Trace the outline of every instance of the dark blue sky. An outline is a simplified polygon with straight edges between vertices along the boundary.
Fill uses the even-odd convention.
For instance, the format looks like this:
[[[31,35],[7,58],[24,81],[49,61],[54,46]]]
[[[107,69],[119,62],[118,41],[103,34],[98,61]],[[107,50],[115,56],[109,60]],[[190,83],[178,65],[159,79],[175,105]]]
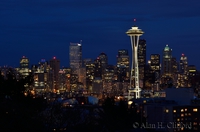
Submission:
[[[82,39],[83,58],[96,58],[101,52],[105,52],[108,56],[109,64],[116,64],[116,56],[118,49],[131,49],[129,37],[124,33],[135,24],[133,24],[133,18],[137,19],[136,25],[146,33],[141,37],[147,41],[147,59],[149,59],[150,54],[157,53],[162,55],[162,51],[167,43],[173,50],[173,54],[178,60],[183,52],[188,58],[189,64],[194,64],[200,69],[200,15],[200,0],[194,0],[190,1],[186,0],[141,0],[137,1],[129,0],[18,0],[0,0],[0,40],[1,50],[0,54],[1,58],[0,65],[19,66],[19,60],[24,55],[29,58],[31,64],[36,64],[42,58],[49,60],[54,56],[60,59],[62,66],[69,66],[69,46],[70,42],[78,42]]]

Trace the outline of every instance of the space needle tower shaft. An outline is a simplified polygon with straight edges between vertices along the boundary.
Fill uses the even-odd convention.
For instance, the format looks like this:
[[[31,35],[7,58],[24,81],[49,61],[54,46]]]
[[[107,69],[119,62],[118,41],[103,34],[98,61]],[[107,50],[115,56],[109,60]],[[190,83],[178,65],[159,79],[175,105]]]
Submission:
[[[129,99],[133,98],[131,97],[131,93],[135,92],[135,98],[140,98],[140,94],[141,90],[139,87],[139,75],[138,58],[138,48],[139,38],[144,32],[136,26],[134,26],[125,33],[129,36],[130,36],[132,51],[132,57],[131,70],[130,83],[130,87],[128,91],[129,91],[128,94],[128,99]],[[133,77],[135,81],[135,88],[132,88],[132,83]],[[134,77],[133,75],[133,68],[134,70]],[[136,21],[135,18],[134,21]]]

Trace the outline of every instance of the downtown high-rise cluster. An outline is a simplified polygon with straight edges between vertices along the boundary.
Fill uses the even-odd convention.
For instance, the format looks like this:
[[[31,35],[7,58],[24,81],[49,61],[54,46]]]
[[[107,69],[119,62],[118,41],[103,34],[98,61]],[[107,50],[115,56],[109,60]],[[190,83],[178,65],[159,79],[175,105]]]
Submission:
[[[85,59],[82,58],[82,44],[78,43],[69,43],[69,61],[70,67],[66,68],[60,68],[60,60],[54,57],[49,61],[42,59],[38,64],[30,66],[30,63],[28,58],[24,56],[21,58],[19,67],[15,68],[18,76],[25,77],[32,73],[34,79],[34,83],[28,88],[38,91],[42,92],[49,91],[60,92],[64,91],[71,92],[80,91],[80,90],[95,94],[99,96],[104,94],[109,95],[126,95],[128,90],[130,86],[130,83],[135,81],[130,79],[130,75],[131,69],[130,65],[131,61],[130,56],[127,49],[119,49],[117,55],[116,60],[117,64],[113,65],[108,64],[108,57],[105,53],[101,53],[94,59],[91,58]],[[140,88],[144,91],[159,91],[169,87],[194,87],[198,95],[199,82],[198,79],[199,75],[197,70],[194,65],[188,65],[187,56],[182,54],[179,59],[175,58],[172,53],[172,49],[167,44],[163,49],[163,54],[150,54],[150,60],[146,61],[146,40],[140,38],[138,48],[138,53],[139,80],[139,84]],[[1,70],[2,74],[5,74],[7,67],[2,67]],[[133,83],[131,83],[132,87],[135,87]],[[131,70],[134,71],[134,68]]]
[[[146,47],[147,43],[145,39],[139,39],[139,37],[143,32],[135,26],[126,32],[131,38],[132,53],[128,53],[129,49],[118,49],[116,59],[116,64],[112,65],[108,63],[108,57],[106,53],[99,53],[99,55],[93,58],[82,58],[82,43],[69,43],[69,67],[60,67],[60,60],[55,57],[48,61],[42,59],[35,65],[30,65],[29,59],[24,55],[20,60],[18,68],[2,67],[0,69],[2,77],[6,78],[6,74],[12,69],[13,73],[16,75],[16,79],[26,78],[31,76],[33,80],[33,84],[25,84],[26,91],[24,91],[25,96],[29,91],[34,97],[41,96],[48,101],[57,102],[61,98],[62,108],[71,107],[79,102],[78,106],[91,104],[87,101],[82,102],[81,97],[87,98],[93,96],[97,97],[95,103],[100,105],[102,100],[111,97],[117,102],[126,101],[129,108],[134,110],[140,117],[143,121],[139,126],[138,122],[134,122],[133,127],[136,128],[144,128],[162,131],[190,131],[192,132],[200,130],[200,116],[199,112],[200,108],[200,103],[199,99],[200,95],[200,74],[194,65],[188,65],[188,59],[186,55],[182,53],[177,59],[173,54],[172,50],[169,45],[163,46],[162,54],[154,53],[150,54],[150,60],[147,60],[146,50],[148,50]],[[120,105],[116,103],[115,105]]]

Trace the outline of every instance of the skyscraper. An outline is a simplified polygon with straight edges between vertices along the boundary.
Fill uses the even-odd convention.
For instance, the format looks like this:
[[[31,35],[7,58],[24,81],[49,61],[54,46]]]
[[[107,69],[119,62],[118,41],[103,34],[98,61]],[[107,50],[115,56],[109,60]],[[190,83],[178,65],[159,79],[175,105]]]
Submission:
[[[105,70],[108,64],[108,58],[106,54],[102,52],[97,58],[97,61],[99,59],[101,67],[101,73],[103,81],[104,84],[104,76]]]
[[[120,82],[124,82],[129,80],[129,69],[130,71],[129,66],[129,59],[128,50],[122,49],[120,50],[118,50],[117,61],[117,81]]]
[[[106,68],[108,64],[108,58],[106,54],[104,53],[102,53],[98,56],[101,62],[101,65],[103,72],[105,68]]]
[[[53,90],[54,89],[58,90],[59,89],[59,85],[58,82],[59,84],[58,80],[59,76],[60,64],[60,60],[59,60],[55,57],[53,57],[50,61],[50,66],[52,70],[52,77],[53,81],[52,79],[53,86]]]
[[[29,75],[29,59],[27,57],[23,56],[20,61],[20,67],[19,71],[23,78],[24,77],[25,77]]]
[[[145,73],[146,59],[146,40],[142,39],[139,40],[138,49],[138,61],[139,71],[139,75],[140,85],[139,83],[140,88],[143,88],[144,86],[144,77]]]
[[[132,53],[132,60],[131,71],[130,82],[130,86],[128,98],[130,99],[131,97],[131,93],[134,92],[135,92],[135,98],[140,98],[140,93],[141,89],[139,87],[139,77],[138,56],[138,48],[139,38],[144,32],[136,26],[134,26],[125,33],[129,36],[130,36],[131,41]],[[135,87],[133,90],[132,86],[133,70],[134,68],[134,73]]]
[[[94,60],[94,64],[95,68],[94,75],[96,77],[100,77],[102,79],[103,76],[102,69],[101,61],[98,56],[97,59]]]
[[[172,77],[172,49],[170,49],[170,48],[167,44],[163,50],[163,54],[162,67],[162,76],[165,77]]]
[[[91,93],[93,89],[92,90],[93,86],[93,81],[95,78],[95,66],[94,62],[90,61],[86,62],[86,89],[90,91]]]
[[[39,61],[38,65],[33,65],[32,68],[32,72],[34,75],[34,85],[33,85],[35,89],[36,90],[41,91],[45,90],[49,90],[49,78],[51,77],[50,74],[50,69],[51,69],[49,65],[48,66],[48,62],[44,59],[41,59],[41,61]]]
[[[103,87],[103,91],[107,93],[111,93],[113,85],[113,80],[115,69],[114,65],[108,65],[105,70],[104,77]]]
[[[182,53],[180,60],[179,67],[179,71],[177,83],[177,87],[188,87],[188,64],[187,57],[183,54]]]
[[[180,60],[179,69],[180,73],[188,74],[187,73],[188,61],[186,56],[184,55],[186,54],[182,54]]]
[[[69,49],[69,53],[70,67],[72,71],[72,74],[76,74],[78,77],[79,79],[80,73],[80,69],[82,66],[82,45],[78,43],[70,43]]]
[[[158,81],[160,77],[160,69],[161,71],[160,64],[160,55],[158,54],[151,54],[150,59],[151,64],[150,65],[152,71],[153,71],[155,79],[155,81]]]

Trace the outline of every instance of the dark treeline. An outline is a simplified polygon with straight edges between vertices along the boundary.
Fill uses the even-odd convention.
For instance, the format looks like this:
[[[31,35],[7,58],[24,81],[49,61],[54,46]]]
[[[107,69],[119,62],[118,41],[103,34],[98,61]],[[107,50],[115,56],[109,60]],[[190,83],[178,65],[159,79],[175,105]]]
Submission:
[[[0,104],[1,108],[0,109],[0,131],[45,131],[44,127],[41,122],[39,118],[37,117],[38,113],[44,109],[45,105],[45,104],[42,98],[34,98],[30,95],[32,94],[27,94],[27,96],[24,95],[25,90],[25,85],[29,85],[32,84],[33,80],[32,74],[24,78],[20,76],[18,77],[12,69],[8,69],[4,75],[1,74],[0,79]]]
[[[55,102],[49,103],[42,97],[33,98],[29,92],[25,97],[24,92],[26,90],[25,85],[31,85],[33,82],[33,77],[34,76],[30,75],[25,78],[22,77],[16,78],[16,74],[10,68],[5,75],[1,75],[0,78],[0,131],[4,132],[7,131],[25,131],[29,132],[44,131],[58,131],[77,132],[81,132],[85,131],[90,132],[110,132],[129,131],[133,130],[133,123],[136,122],[140,123],[145,122],[145,118],[143,118],[141,113],[137,112],[137,107],[133,104],[128,108],[127,102],[123,101],[118,102],[118,106],[113,98],[106,98],[102,106],[94,106],[80,105],[73,107],[63,107],[61,102]]]

